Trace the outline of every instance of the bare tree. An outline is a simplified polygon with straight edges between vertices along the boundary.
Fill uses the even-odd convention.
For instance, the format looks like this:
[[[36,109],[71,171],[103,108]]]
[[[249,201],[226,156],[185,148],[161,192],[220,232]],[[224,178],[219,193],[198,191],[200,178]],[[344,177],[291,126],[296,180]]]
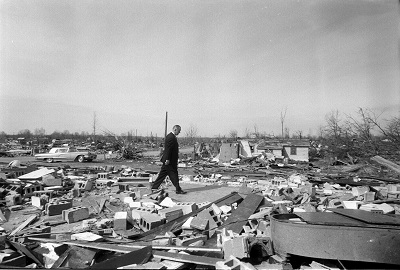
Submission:
[[[36,128],[34,131],[34,135],[37,136],[44,136],[45,134],[45,129],[43,128]]]
[[[285,130],[285,138],[289,139],[290,137],[290,131],[288,127],[285,127],[284,132]]]
[[[94,112],[93,115],[93,138],[94,136],[93,140],[95,140],[96,134],[96,129],[97,121],[96,112]]]
[[[251,131],[246,127],[244,131],[244,137],[246,138],[250,138],[251,134]]]
[[[231,130],[229,133],[229,137],[235,140],[237,139],[238,135],[238,134],[237,130]]]
[[[284,113],[281,111],[281,114],[280,118],[281,124],[282,138],[284,138],[284,123],[286,115],[287,109],[287,108],[286,106]]]
[[[302,130],[297,130],[299,131],[296,131],[297,139],[298,137],[301,141],[303,132]]]
[[[189,140],[188,143],[194,143],[194,141],[198,134],[198,129],[195,125],[191,124],[190,124],[189,128],[185,131],[185,137]]]

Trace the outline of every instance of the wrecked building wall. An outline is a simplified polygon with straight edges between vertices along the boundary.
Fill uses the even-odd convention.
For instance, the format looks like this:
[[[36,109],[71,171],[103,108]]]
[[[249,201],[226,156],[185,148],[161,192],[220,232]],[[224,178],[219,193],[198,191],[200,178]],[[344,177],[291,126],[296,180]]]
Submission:
[[[230,159],[235,159],[239,157],[238,155],[239,153],[239,144],[237,143],[224,143],[221,145],[220,152],[220,156],[219,158],[220,162],[227,162],[232,160]]]
[[[297,161],[304,161],[308,162],[309,160],[309,151],[308,147],[296,146],[284,146],[284,152],[286,157],[286,154],[289,158],[290,159]]]

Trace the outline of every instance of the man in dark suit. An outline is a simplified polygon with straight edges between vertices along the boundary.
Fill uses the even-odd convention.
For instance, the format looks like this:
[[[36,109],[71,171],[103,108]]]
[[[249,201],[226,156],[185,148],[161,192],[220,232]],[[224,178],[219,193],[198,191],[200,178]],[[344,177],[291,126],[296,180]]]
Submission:
[[[157,178],[152,185],[152,189],[158,189],[159,187],[166,177],[168,175],[171,181],[175,187],[177,194],[187,194],[182,189],[179,184],[178,170],[179,146],[176,136],[180,133],[181,129],[180,125],[175,125],[172,130],[172,132],[167,135],[165,139],[165,148],[161,160],[163,164]]]

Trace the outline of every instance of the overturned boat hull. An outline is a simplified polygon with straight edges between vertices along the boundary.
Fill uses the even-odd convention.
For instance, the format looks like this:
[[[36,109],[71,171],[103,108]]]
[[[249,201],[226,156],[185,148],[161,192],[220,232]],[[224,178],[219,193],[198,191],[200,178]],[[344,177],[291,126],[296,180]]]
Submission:
[[[283,257],[291,254],[296,255],[315,258],[325,259],[380,263],[400,265],[400,226],[372,226],[360,224],[359,226],[337,225],[328,225],[310,224],[300,220],[298,215],[293,214],[280,214],[271,216],[271,233],[273,245],[275,252]]]

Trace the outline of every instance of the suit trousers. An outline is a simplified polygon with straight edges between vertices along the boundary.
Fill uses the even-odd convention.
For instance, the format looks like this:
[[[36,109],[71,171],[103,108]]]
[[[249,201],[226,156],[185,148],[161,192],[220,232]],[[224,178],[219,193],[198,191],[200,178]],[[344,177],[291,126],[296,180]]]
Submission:
[[[152,185],[152,189],[158,189],[159,187],[166,177],[168,175],[172,183],[175,187],[177,192],[181,190],[179,183],[178,171],[177,166],[173,166],[170,164],[168,165],[162,165],[161,169],[156,180],[154,181]]]

